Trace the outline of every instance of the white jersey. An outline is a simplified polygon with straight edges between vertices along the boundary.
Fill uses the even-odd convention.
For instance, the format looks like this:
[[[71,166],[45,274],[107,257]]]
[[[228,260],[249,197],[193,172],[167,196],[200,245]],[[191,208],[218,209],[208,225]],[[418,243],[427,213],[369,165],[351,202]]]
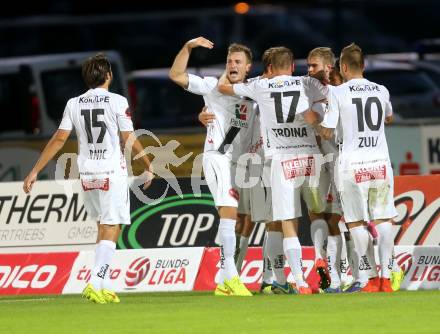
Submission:
[[[323,98],[320,91],[316,89],[310,89],[304,85],[305,82],[303,77],[299,77],[283,75],[268,79],[266,78],[252,81],[244,84],[237,84],[233,85],[234,93],[242,96],[246,96],[254,100],[258,103],[260,114],[261,130],[264,143],[264,154],[266,158],[270,158],[275,154],[295,154],[310,153],[317,150],[316,140],[312,128],[305,123],[301,118],[295,118],[296,114],[308,110],[311,105],[311,101],[315,101]]]
[[[213,77],[208,77],[202,78],[195,75],[188,74],[189,84],[187,90],[195,94],[202,95],[209,111],[215,114],[215,119],[208,125],[207,134],[205,141],[204,152],[217,151],[225,155],[236,163],[241,154],[246,153],[246,142],[244,139],[247,135],[247,131],[249,128],[249,119],[253,113],[253,102],[236,96],[229,96],[221,94],[217,89],[218,79]]]
[[[70,99],[67,103],[59,129],[68,130],[75,128],[77,136],[79,149],[78,160],[78,166],[81,179],[87,179],[104,178],[127,175],[125,158],[121,151],[119,131],[133,131],[133,126],[127,100],[126,98],[117,94],[111,93],[107,90],[102,88],[89,89],[85,94]]]
[[[353,79],[339,86],[331,88],[329,96],[329,109],[324,118],[322,126],[329,128],[337,128],[337,140],[342,143],[342,149],[340,153],[340,168],[345,169],[354,169],[371,165],[375,165],[385,162],[389,162],[389,157],[388,148],[385,135],[384,124],[385,117],[392,115],[392,108],[388,91],[384,86],[371,82],[363,78],[361,79]]]

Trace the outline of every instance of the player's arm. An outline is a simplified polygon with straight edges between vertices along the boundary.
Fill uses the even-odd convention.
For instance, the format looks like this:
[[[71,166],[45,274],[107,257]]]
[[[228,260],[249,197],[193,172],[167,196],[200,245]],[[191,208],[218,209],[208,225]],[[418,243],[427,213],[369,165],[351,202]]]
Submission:
[[[199,112],[198,118],[199,122],[203,124],[206,128],[210,123],[212,123],[215,118],[215,114],[214,114],[208,111],[208,107],[206,106],[205,105],[200,113]]]
[[[385,112],[385,125],[388,125],[392,123],[394,119],[393,115],[393,111],[388,90],[383,86],[386,95]]]
[[[36,180],[39,173],[47,164],[59,151],[64,145],[70,134],[71,130],[58,129],[49,141],[45,147],[38,160],[30,172],[26,177],[23,184],[23,189],[26,194],[30,192]]]
[[[328,96],[328,109],[324,115],[323,121],[316,127],[317,131],[322,138],[327,140],[333,138],[333,133],[339,121],[339,105],[337,96],[332,88]]]
[[[203,37],[197,37],[199,38],[192,39],[185,43],[185,44],[182,48],[177,55],[171,68],[169,72],[169,78],[177,84],[187,90],[189,82],[188,77],[188,73],[186,72],[187,66],[192,49],[198,47],[204,47],[210,49],[212,49],[214,45],[211,41]]]
[[[144,167],[147,172],[147,179],[144,183],[143,189],[147,189],[151,184],[152,181],[154,177],[154,172],[153,167],[147,155],[148,154],[140,154],[143,153],[143,146],[135,136],[135,133],[132,131],[120,131],[122,141],[124,148],[131,135],[134,139],[132,143],[132,152],[134,152],[134,156],[139,155],[141,156],[139,157],[144,165]]]

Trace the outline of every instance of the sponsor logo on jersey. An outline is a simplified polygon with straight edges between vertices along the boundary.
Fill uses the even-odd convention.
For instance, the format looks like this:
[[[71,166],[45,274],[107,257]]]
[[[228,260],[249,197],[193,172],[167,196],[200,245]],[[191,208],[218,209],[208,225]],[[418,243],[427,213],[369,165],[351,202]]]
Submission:
[[[362,84],[357,84],[359,85],[355,85],[349,86],[350,92],[380,92],[380,88],[378,85]]]
[[[132,117],[132,113],[130,109],[128,107],[125,112],[125,115],[130,118]]]
[[[109,189],[109,178],[106,178],[104,179],[85,180],[81,180],[81,183],[84,191],[94,190],[99,189],[99,190],[108,191]]]
[[[293,79],[283,80],[277,79],[277,80],[270,82],[269,83],[269,88],[279,88],[288,87],[296,85],[298,86],[301,85],[301,80],[291,78]]]
[[[95,103],[104,102],[106,103],[110,102],[110,97],[105,95],[98,95],[94,96],[85,96],[79,97],[79,103]]]
[[[360,183],[369,181],[374,180],[385,179],[386,177],[386,166],[384,165],[379,165],[381,166],[376,166],[365,168],[360,168],[355,170],[355,179],[356,183]]]
[[[237,190],[233,188],[232,187],[229,191],[229,195],[238,201],[239,199],[239,194]]]
[[[286,180],[292,179],[296,177],[303,176],[310,176],[315,175],[315,165],[314,158],[311,156],[307,157],[297,158],[281,162],[284,174]]]

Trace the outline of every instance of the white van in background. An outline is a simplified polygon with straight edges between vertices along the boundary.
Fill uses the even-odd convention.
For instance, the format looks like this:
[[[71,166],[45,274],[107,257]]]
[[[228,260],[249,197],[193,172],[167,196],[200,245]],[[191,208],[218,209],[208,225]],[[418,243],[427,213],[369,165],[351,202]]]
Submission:
[[[65,105],[69,98],[79,95],[87,90],[81,76],[81,66],[84,60],[98,52],[89,52],[57,54],[10,58],[0,59],[0,111],[2,116],[0,124],[0,139],[6,138],[11,139],[45,137],[51,135],[58,125],[63,113]],[[124,68],[120,55],[115,51],[103,51],[111,62],[114,79],[111,87],[111,91],[128,97]]]

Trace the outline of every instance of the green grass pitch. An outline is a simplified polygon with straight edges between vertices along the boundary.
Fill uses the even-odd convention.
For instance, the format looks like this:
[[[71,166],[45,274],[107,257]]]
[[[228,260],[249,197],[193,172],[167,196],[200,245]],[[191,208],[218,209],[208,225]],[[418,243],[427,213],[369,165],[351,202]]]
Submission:
[[[98,333],[102,334],[117,333],[192,333],[216,334],[221,333],[235,334],[240,333],[320,333],[324,334],[343,333],[397,333],[440,333],[440,291],[409,292],[365,294],[313,295],[304,296],[292,295],[256,295],[252,297],[215,297],[210,293],[158,293],[120,294],[121,304],[95,305],[75,295],[59,296],[0,297],[0,334],[16,333],[34,334],[39,333]]]

